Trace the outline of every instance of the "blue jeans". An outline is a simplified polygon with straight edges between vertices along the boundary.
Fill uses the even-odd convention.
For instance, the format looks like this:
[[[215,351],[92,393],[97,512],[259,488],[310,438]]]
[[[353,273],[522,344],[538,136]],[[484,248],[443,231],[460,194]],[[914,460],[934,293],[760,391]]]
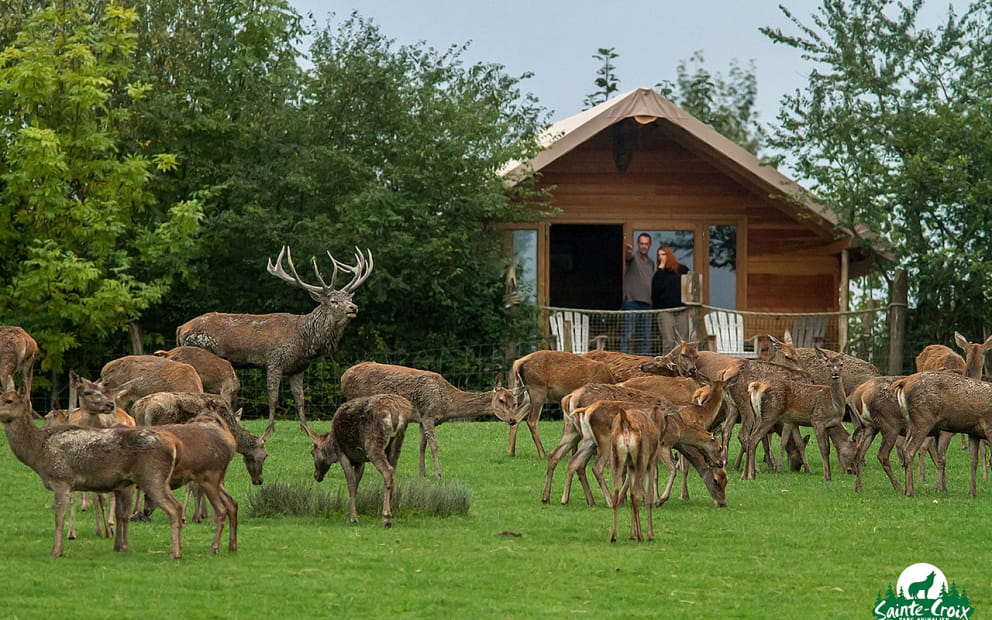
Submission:
[[[651,321],[651,315],[645,312],[636,314],[623,315],[623,328],[620,346],[622,352],[646,356],[650,355]],[[620,310],[650,310],[652,307],[650,303],[637,301],[624,301]],[[631,350],[632,338],[635,351]]]

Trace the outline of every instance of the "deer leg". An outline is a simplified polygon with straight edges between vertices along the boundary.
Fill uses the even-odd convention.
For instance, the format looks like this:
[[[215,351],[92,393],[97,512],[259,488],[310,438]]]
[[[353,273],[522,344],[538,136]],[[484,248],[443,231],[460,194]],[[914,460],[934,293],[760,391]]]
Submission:
[[[229,552],[233,553],[237,551],[237,536],[238,514],[238,504],[234,499],[221,484],[220,491],[222,498],[226,505],[226,512],[229,524]]]
[[[55,533],[53,547],[50,556],[54,558],[63,556],[63,529],[65,525],[65,521],[67,508],[70,501],[71,487],[60,485],[53,490],[54,498]]]
[[[921,447],[928,437],[933,425],[924,423],[922,426],[908,428],[905,444],[905,484],[904,488],[905,495],[911,497],[914,495],[913,472],[914,460]]]
[[[531,389],[527,387],[524,392],[524,399],[520,406],[529,410],[526,418],[529,424],[529,419],[535,416],[534,409],[538,410],[536,415],[539,419],[541,409],[543,405],[546,395],[543,391],[535,390],[534,394],[531,393]],[[520,426],[519,422],[509,427],[509,439],[507,451],[507,457],[515,457],[515,450],[517,433]]]
[[[560,461],[568,451],[573,449],[578,445],[581,435],[570,428],[570,424],[566,421],[562,437],[558,444],[548,456],[548,462],[546,478],[546,483],[542,494],[541,501],[545,504],[549,503],[552,483],[554,472],[557,466]]]
[[[220,490],[221,480],[212,471],[209,477],[200,480],[198,484],[206,496],[212,508],[213,513],[212,517],[215,527],[214,535],[209,552],[212,556],[219,553],[220,542],[227,517],[227,512],[225,503],[221,496]]]
[[[607,462],[607,459],[605,455],[597,454],[597,457],[594,462],[592,468],[593,473],[600,486],[604,496],[604,500],[608,501],[611,493],[605,479],[604,473]],[[623,492],[620,496],[623,497]]]
[[[971,497],[975,497],[977,493],[977,468],[979,453],[979,439],[970,435],[968,436],[969,444],[970,478],[970,484],[969,493]]]
[[[621,467],[614,467],[612,473],[614,486],[611,498],[607,500],[612,505],[613,515],[610,542],[616,542],[618,515],[619,506],[621,502],[620,496],[622,469]]]
[[[305,402],[303,381],[305,373],[301,372],[288,377],[290,388],[297,408],[298,418],[302,421],[306,419],[305,414]]]
[[[279,391],[282,374],[280,369],[271,366],[267,368],[267,385],[269,416],[269,425],[274,424],[275,415],[277,407],[279,395]]]
[[[890,460],[891,452],[899,436],[897,432],[883,432],[882,437],[882,441],[877,454],[877,459],[888,477],[895,491],[899,493],[903,493],[903,489],[902,485],[895,476],[891,467]]]
[[[75,492],[70,492],[68,499],[69,507],[69,525],[67,538],[70,540],[75,540],[77,536],[75,524],[76,518],[76,498],[79,493]]]
[[[357,523],[357,512],[356,503],[358,487],[364,468],[364,463],[354,463],[344,455],[341,455],[340,462],[343,469],[349,496],[349,511],[348,518],[351,523]]]
[[[856,459],[856,471],[855,492],[863,492],[862,481],[862,474],[865,462],[865,456],[878,431],[873,425],[868,427],[863,427],[859,438]]]
[[[670,447],[662,445],[659,452],[659,460],[665,465],[669,472],[665,488],[657,499],[654,505],[661,506],[669,499],[672,487],[677,474],[677,467],[673,460]],[[680,466],[684,463],[684,459],[680,457]]]
[[[573,477],[578,474],[581,483],[586,496],[587,504],[591,506],[595,505],[594,499],[585,474],[585,469],[588,462],[595,450],[595,442],[589,438],[589,440],[583,439],[575,453],[571,458],[568,464],[567,474],[561,502],[564,505],[568,504],[570,496],[570,490]]]
[[[110,538],[111,534],[107,526],[108,516],[108,506],[106,506],[104,493],[94,493],[92,502],[95,521],[95,536],[100,537]]]
[[[946,467],[946,457],[949,445],[953,438],[952,433],[942,431],[939,435],[937,442],[936,457],[931,450],[931,456],[937,470],[935,488],[939,492],[944,492],[947,490]]]
[[[431,450],[433,461],[435,478],[441,479],[441,474],[438,457],[438,446],[435,433],[435,423],[433,419],[429,417],[425,417],[421,422],[420,451],[420,473],[421,477],[426,477],[426,449],[429,444]]]
[[[114,552],[124,552],[128,551],[129,539],[129,527],[132,497],[134,489],[133,485],[128,487],[114,492],[114,507],[117,524],[115,534]]]
[[[677,465],[682,474],[681,477],[682,481],[681,486],[681,492],[680,499],[686,501],[690,500],[688,488],[688,464],[685,457],[680,454],[680,456]]]
[[[139,482],[144,488],[146,496],[157,506],[162,508],[167,514],[169,519],[171,536],[170,547],[171,558],[178,559],[182,557],[181,533],[182,525],[182,507],[173,495],[169,487],[168,481],[171,474],[171,466],[156,474],[155,479],[147,479]],[[159,479],[158,474],[165,477]]]
[[[832,481],[830,466],[830,440],[826,433],[826,429],[821,424],[817,424],[813,429],[817,442],[821,457],[823,469],[824,481]]]
[[[789,423],[783,423],[780,437],[779,456],[778,462],[782,463],[786,462],[786,447],[792,436],[795,426]],[[766,445],[766,458],[767,456],[768,448]]]
[[[540,409],[537,409],[537,416],[528,416],[527,423],[528,427],[540,458],[546,458],[546,452],[540,439],[538,427],[540,418]]]
[[[394,470],[383,454],[369,454],[370,460],[375,468],[379,471],[383,479],[384,485],[384,490],[382,514],[383,518],[383,526],[387,528],[391,527],[392,523],[392,516],[391,509],[394,480]]]

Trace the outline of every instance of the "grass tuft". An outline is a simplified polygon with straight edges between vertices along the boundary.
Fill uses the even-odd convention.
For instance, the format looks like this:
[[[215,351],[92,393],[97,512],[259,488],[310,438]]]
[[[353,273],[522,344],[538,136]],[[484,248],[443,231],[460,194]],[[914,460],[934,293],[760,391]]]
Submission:
[[[262,518],[282,516],[302,516],[325,517],[347,514],[348,506],[347,489],[341,486],[332,491],[297,482],[287,483],[279,482],[266,485],[251,494],[248,499],[247,512],[251,518]],[[437,517],[467,515],[471,506],[471,494],[467,486],[461,481],[412,479],[398,481],[395,485],[393,496],[393,515],[397,517],[413,515]],[[356,502],[356,509],[360,515],[374,516],[381,514],[383,490],[381,483],[360,486]]]

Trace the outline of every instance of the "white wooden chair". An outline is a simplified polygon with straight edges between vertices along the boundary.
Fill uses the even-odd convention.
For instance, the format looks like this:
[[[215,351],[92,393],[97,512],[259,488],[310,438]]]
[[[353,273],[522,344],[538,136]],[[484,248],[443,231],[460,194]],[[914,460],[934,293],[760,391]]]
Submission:
[[[566,311],[552,312],[549,318],[551,333],[554,339],[554,345],[556,350],[582,354],[588,352],[590,339],[589,334],[589,316],[580,312]]]
[[[744,316],[738,313],[719,310],[711,310],[704,316],[704,322],[711,350],[721,354],[746,358],[757,358],[759,354],[758,336],[745,340],[744,335]]]
[[[806,316],[793,318],[791,334],[793,346],[802,347],[823,346],[825,342],[829,316],[824,315],[822,316]]]

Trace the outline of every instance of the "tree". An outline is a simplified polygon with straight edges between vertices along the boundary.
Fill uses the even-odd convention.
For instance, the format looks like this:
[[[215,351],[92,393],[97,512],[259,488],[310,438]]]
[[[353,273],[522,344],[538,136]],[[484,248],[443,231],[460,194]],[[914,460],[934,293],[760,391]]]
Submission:
[[[597,72],[598,77],[593,81],[598,90],[586,96],[584,102],[585,109],[591,108],[606,101],[618,91],[619,83],[615,73],[616,67],[613,62],[619,56],[612,47],[610,48],[599,48],[593,58],[600,61],[601,65]]]
[[[4,23],[17,25],[17,33],[3,32],[8,44],[0,54],[0,268],[0,322],[25,326],[44,350],[43,369],[60,370],[66,352],[82,345],[91,345],[124,328],[168,292],[175,276],[185,268],[184,258],[198,230],[203,213],[197,200],[181,200],[166,206],[156,202],[146,189],[151,178],[171,175],[181,167],[174,154],[155,150],[143,155],[126,152],[122,130],[132,121],[134,104],[148,94],[149,85],[131,79],[129,65],[135,51],[135,12],[116,4],[66,0]]]
[[[695,51],[688,61],[682,59],[676,68],[676,81],[663,81],[655,86],[659,93],[675,102],[699,120],[709,125],[722,135],[754,154],[758,153],[764,139],[764,131],[758,122],[758,115],[755,108],[757,93],[756,68],[753,59],[746,68],[740,66],[736,59],[732,61],[726,79],[719,73],[712,73],[704,67],[705,59],[702,51]]]
[[[904,4],[893,0],[825,0],[808,25],[786,9],[782,9],[798,32],[790,35],[776,29],[762,29],[772,40],[798,50],[814,64],[806,88],[784,98],[771,144],[792,156],[797,177],[808,180],[812,191],[839,214],[839,226],[858,235],[862,249],[886,268],[906,267],[919,320],[911,323],[917,343],[946,341],[953,330],[981,335],[990,322],[990,235],[992,224],[992,147],[986,138],[992,131],[992,49],[987,44],[987,25],[992,17],[992,5],[977,1],[959,16],[949,8],[945,20],[934,29],[918,25],[922,0]]]
[[[353,14],[334,31],[329,27],[317,35],[311,53],[314,66],[303,100],[310,142],[317,151],[320,164],[310,171],[319,199],[299,213],[295,226],[304,247],[316,252],[327,246],[347,255],[354,245],[373,248],[377,268],[359,295],[364,321],[352,326],[342,345],[360,351],[422,349],[455,344],[500,343],[508,338],[508,322],[502,302],[504,288],[499,223],[531,220],[541,215],[542,196],[536,193],[531,179],[508,189],[498,172],[509,160],[525,161],[535,153],[535,137],[542,126],[544,113],[531,95],[520,92],[521,77],[507,76],[501,66],[482,63],[465,66],[461,58],[465,46],[453,46],[442,53],[421,44],[398,46],[369,21]]]

